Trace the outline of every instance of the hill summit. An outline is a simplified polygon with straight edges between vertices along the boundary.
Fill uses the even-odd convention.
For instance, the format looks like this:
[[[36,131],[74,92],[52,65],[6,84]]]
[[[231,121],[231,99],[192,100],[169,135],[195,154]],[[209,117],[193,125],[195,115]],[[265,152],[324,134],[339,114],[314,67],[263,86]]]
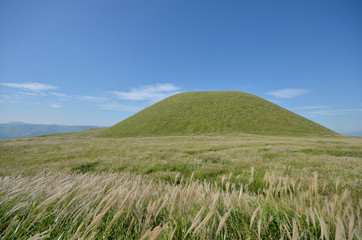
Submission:
[[[204,91],[200,92],[186,92],[177,94],[169,97],[137,113],[102,132],[101,136],[106,137],[158,136],[209,133],[225,133],[236,132],[272,135],[304,135],[335,136],[339,135],[331,130],[285,109],[264,99],[254,95],[243,92],[235,91]]]

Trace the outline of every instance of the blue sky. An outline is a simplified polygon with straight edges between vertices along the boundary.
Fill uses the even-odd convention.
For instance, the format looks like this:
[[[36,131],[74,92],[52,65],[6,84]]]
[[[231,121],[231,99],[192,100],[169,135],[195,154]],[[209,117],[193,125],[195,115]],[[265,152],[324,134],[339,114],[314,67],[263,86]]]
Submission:
[[[0,122],[19,121],[34,123],[47,123],[108,126],[116,123],[142,109],[170,95],[183,91],[224,90],[244,91],[260,96],[285,108],[339,132],[362,131],[362,2],[358,0],[342,1],[287,1],[283,0],[229,1],[165,1],[134,0],[120,1],[65,0],[53,1],[1,0],[0,8]]]

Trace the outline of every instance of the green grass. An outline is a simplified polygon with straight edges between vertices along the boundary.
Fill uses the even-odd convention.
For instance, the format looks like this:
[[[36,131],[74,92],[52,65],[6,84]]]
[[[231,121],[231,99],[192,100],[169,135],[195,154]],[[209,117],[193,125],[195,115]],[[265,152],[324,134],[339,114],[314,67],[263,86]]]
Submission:
[[[99,163],[97,160],[96,162],[80,164],[81,165],[72,168],[73,171],[76,172],[83,173],[92,172],[96,171],[96,168]]]
[[[230,173],[241,176],[246,183],[250,177],[245,175],[253,165],[255,170],[255,176],[262,178],[267,171],[280,175],[286,174],[299,176],[317,171],[327,182],[333,182],[336,178],[345,179],[347,185],[351,190],[351,194],[356,200],[362,193],[360,185],[362,168],[361,167],[362,151],[360,138],[344,137],[329,138],[311,137],[285,137],[242,134],[175,136],[136,138],[100,138],[96,137],[102,129],[77,133],[65,134],[0,141],[0,176],[5,176],[11,174],[20,174],[27,175],[36,174],[40,171],[58,171],[71,173],[106,172],[128,173],[146,175],[171,182],[179,172],[187,180],[194,172],[194,178],[201,180],[220,181],[221,176]]]
[[[119,123],[103,131],[100,136],[107,137],[159,136],[176,135],[184,135],[206,133],[227,133],[236,132],[275,135],[292,135],[337,136],[338,134],[316,123],[302,117],[261,98],[254,95],[242,92],[230,91],[206,91],[204,92],[187,92],[174,95],[159,102],[147,108]]]
[[[0,141],[0,239],[27,239],[41,233],[47,239],[70,239],[75,236],[90,239],[156,239],[168,239],[173,233],[174,239],[183,239],[188,231],[187,239],[286,239],[298,236],[302,239],[320,239],[328,235],[330,239],[343,239],[343,236],[357,239],[361,236],[362,223],[360,206],[362,193],[362,138],[352,137],[307,137],[269,136],[237,133],[196,135],[122,138],[97,138],[102,129],[85,132],[6,140]],[[226,222],[217,234],[223,216]],[[116,213],[122,208],[120,215]]]

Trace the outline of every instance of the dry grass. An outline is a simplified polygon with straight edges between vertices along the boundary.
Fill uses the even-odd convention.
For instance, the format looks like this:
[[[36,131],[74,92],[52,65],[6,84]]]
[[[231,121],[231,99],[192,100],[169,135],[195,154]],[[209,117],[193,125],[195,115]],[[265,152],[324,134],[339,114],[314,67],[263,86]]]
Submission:
[[[108,173],[100,174],[78,174],[42,173],[31,177],[11,176],[0,178],[0,223],[0,236],[4,239],[27,239],[32,237],[36,239],[46,238],[57,239],[93,239],[97,238],[116,239],[228,239],[250,238],[255,239],[276,238],[301,239],[357,239],[361,237],[362,222],[360,216],[361,207],[348,198],[348,189],[338,194],[330,195],[321,189],[316,193],[317,185],[322,187],[323,181],[314,177],[293,178],[289,176],[277,176],[267,173],[264,177],[266,183],[258,195],[249,191],[248,186],[240,183],[240,188],[230,181],[230,177],[226,177],[223,185],[213,182],[201,182],[196,180],[172,184],[162,182],[154,182],[140,176]]]
[[[252,135],[197,136],[112,139],[95,138],[92,131],[87,133],[78,133],[0,141],[0,239],[7,239],[297,239],[361,239],[362,222],[361,217],[362,142],[360,138],[307,138],[271,137]]]

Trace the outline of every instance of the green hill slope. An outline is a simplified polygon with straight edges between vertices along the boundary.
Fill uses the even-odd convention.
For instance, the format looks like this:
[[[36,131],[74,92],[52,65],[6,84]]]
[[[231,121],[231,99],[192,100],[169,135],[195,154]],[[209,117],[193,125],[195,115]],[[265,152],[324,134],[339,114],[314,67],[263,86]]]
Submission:
[[[232,91],[205,91],[203,92],[186,92],[174,95],[163,100],[143,110],[102,132],[101,136],[106,137],[158,136],[171,135],[180,135],[198,133],[215,133],[236,132],[266,134],[289,135],[306,135],[337,136],[338,134],[318,124],[300,116],[272,103],[254,95],[242,92]]]

